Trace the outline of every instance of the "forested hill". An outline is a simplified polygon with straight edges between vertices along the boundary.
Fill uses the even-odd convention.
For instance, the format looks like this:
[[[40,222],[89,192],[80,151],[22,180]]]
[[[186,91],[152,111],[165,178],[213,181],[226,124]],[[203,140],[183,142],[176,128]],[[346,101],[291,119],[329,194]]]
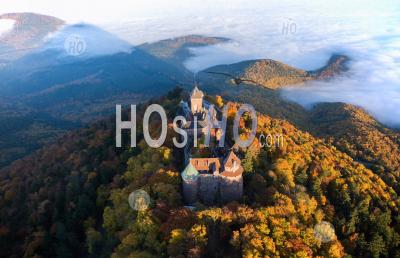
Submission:
[[[275,60],[267,59],[249,60],[231,64],[214,66],[201,71],[199,75],[200,80],[207,82],[214,82],[218,81],[219,84],[225,84],[231,86],[235,86],[232,80],[233,77],[240,78],[244,80],[243,82],[252,85],[256,85],[275,90],[283,87],[304,85],[305,82],[313,80],[327,80],[341,75],[348,70],[349,56],[333,54],[326,65],[317,70],[309,71],[293,67],[284,63]]]
[[[399,193],[400,189],[399,183],[400,181],[400,132],[389,129],[377,121],[370,115],[361,108],[351,105],[343,103],[320,103],[314,107],[311,113],[311,122],[318,126],[318,131],[317,135],[325,138],[340,149],[364,164],[378,174],[384,181],[390,185]]]
[[[133,149],[126,147],[119,149],[115,148],[115,117],[100,121],[87,128],[65,135],[55,144],[48,146],[0,171],[0,256],[5,257],[209,257],[290,257],[312,257],[316,256],[341,257],[347,254],[358,257],[395,257],[399,255],[399,200],[395,191],[370,170],[330,145],[296,128],[288,122],[260,114],[258,121],[258,134],[284,135],[284,144],[279,147],[261,148],[257,141],[247,149],[239,149],[238,154],[245,169],[244,180],[245,194],[241,203],[230,203],[224,206],[208,207],[198,204],[195,212],[183,207],[180,174],[182,157],[179,150],[172,148],[171,139],[173,132],[169,133],[164,148],[153,149],[144,144],[140,119],[148,103],[138,108],[138,147]],[[131,209],[128,203],[128,195],[136,189],[142,189],[149,193],[152,201],[149,209],[139,212]],[[171,121],[176,112],[183,93],[178,89],[155,101],[165,107]],[[323,221],[332,223],[335,231],[329,242],[321,243],[314,233],[314,226]],[[223,103],[220,98],[216,104],[229,105],[229,125],[237,109],[237,103]],[[159,121],[154,120],[150,129],[154,134],[159,130]],[[250,122],[245,115],[242,126]],[[248,131],[243,127],[241,131],[244,137]],[[129,139],[124,139],[125,146],[129,145]]]
[[[187,35],[185,36],[168,39],[158,41],[150,43],[145,43],[136,47],[154,56],[169,63],[170,64],[186,72],[191,73],[185,66],[184,63],[188,59],[194,56],[194,53],[189,48],[204,47],[228,42],[231,39],[220,37],[207,37],[200,35]]]

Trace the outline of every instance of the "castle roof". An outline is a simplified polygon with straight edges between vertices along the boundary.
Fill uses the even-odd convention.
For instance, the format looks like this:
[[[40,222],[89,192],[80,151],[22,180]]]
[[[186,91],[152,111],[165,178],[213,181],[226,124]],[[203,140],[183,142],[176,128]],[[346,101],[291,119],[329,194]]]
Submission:
[[[222,172],[221,173],[222,176],[230,177],[234,177],[239,176],[243,173],[244,170],[242,166],[241,167],[241,162],[239,158],[235,155],[233,151],[231,150],[230,152],[224,160],[223,162],[224,166],[224,171]]]
[[[219,171],[220,167],[221,167],[220,160],[217,158],[194,158],[190,160],[190,164],[192,164],[197,170],[204,171]]]
[[[184,180],[196,180],[197,178],[199,173],[193,165],[189,162],[189,163],[184,170],[181,175]]]
[[[223,160],[219,158],[196,158],[190,159],[189,165],[190,165],[195,169],[198,174],[198,171],[219,171],[221,176],[230,177],[235,177],[240,176],[244,170],[239,159],[232,150]]]
[[[191,94],[191,98],[195,98],[195,99],[199,98],[203,98],[204,97],[204,93],[200,90],[198,89],[197,84],[192,91]]]
[[[241,166],[239,166],[236,170],[230,171],[225,170],[219,174],[222,176],[229,177],[234,177],[241,176],[244,171],[243,167]]]
[[[233,165],[240,165],[241,161],[240,160],[235,154],[233,151],[234,150],[231,150],[224,160],[225,161],[223,163],[225,167],[229,167],[230,168],[235,166]]]

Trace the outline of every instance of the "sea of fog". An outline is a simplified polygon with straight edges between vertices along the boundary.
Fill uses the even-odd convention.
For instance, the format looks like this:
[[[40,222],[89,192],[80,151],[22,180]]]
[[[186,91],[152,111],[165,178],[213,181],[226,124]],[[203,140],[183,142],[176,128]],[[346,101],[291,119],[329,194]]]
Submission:
[[[173,19],[169,15],[158,17],[144,17],[121,24],[108,25],[110,30],[134,44],[188,34],[199,34],[211,36],[222,36],[232,38],[232,42],[215,46],[192,49],[196,56],[186,61],[186,66],[193,71],[198,71],[213,65],[232,63],[248,59],[269,58],[281,61],[293,66],[308,70],[319,68],[324,65],[333,53],[347,54],[351,59],[349,75],[329,82],[312,82],[303,87],[288,88],[282,91],[283,97],[301,104],[308,108],[317,102],[345,102],[361,106],[383,123],[397,128],[400,124],[400,2],[390,1],[318,1],[241,2],[224,5],[220,3],[213,5],[206,2],[204,7],[194,10],[189,8],[184,12],[177,12]]]
[[[39,0],[31,4],[30,11],[49,14],[66,20],[71,23],[82,21],[95,24],[134,45],[182,35],[197,34],[212,36],[221,36],[231,38],[233,42],[210,47],[192,49],[194,57],[186,61],[186,66],[193,71],[198,71],[213,65],[233,63],[243,60],[265,58],[275,59],[296,67],[309,70],[318,68],[324,65],[333,53],[347,54],[351,59],[349,76],[329,82],[314,82],[300,88],[290,88],[282,91],[282,96],[310,108],[315,102],[328,101],[342,101],[362,106],[380,121],[391,126],[400,127],[400,42],[400,2],[396,0],[332,0],[328,1],[312,0],[295,1],[287,0],[202,0],[172,1],[158,0],[136,1],[115,0],[111,2],[99,2],[94,9],[93,4],[85,3],[79,0],[71,0],[59,7],[57,1]],[[27,5],[26,1],[16,0],[1,7],[5,10],[19,8],[23,10]]]

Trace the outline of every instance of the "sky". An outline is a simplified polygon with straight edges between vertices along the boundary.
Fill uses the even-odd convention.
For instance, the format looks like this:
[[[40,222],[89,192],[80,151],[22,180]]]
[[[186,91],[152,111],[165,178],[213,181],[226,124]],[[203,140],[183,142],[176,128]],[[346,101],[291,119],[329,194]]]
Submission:
[[[196,56],[185,63],[190,70],[197,71],[213,65],[231,63],[249,59],[271,58],[299,68],[310,70],[318,68],[326,63],[332,53],[346,54],[352,59],[349,76],[330,82],[317,82],[308,84],[304,87],[295,87],[283,91],[282,96],[310,108],[317,101],[342,101],[361,106],[385,124],[400,127],[400,81],[400,2],[387,0],[380,1],[364,0],[347,1],[341,0],[320,1],[314,0],[293,1],[283,0],[275,1],[213,0],[195,0],[167,1],[163,0],[129,1],[116,0],[110,1],[95,1],[72,0],[68,1],[48,0],[37,0],[30,2],[23,0],[1,0],[0,13],[25,11],[51,15],[62,19],[71,24],[82,22],[95,24],[129,42],[133,45],[188,34],[199,34],[211,36],[224,36],[234,40],[230,43],[209,47],[192,49]],[[0,24],[0,32],[9,26]]]

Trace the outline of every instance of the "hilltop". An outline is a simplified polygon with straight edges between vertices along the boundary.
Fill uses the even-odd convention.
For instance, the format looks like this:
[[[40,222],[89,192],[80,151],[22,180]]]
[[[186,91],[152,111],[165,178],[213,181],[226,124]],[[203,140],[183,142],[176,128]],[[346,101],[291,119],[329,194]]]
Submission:
[[[194,55],[190,50],[190,48],[207,46],[224,43],[230,41],[230,39],[221,37],[208,37],[200,35],[188,35],[169,39],[162,40],[155,42],[151,43],[147,43],[137,46],[141,49],[183,70],[187,70],[184,65],[184,61],[185,61]]]
[[[296,86],[304,84],[304,82],[312,80],[324,80],[332,78],[341,74],[348,70],[347,65],[349,59],[347,56],[335,54],[331,56],[326,65],[314,71],[308,71],[289,66],[281,62],[269,59],[249,60],[227,65],[219,65],[208,68],[200,72],[202,80],[222,81],[226,84],[232,84],[231,78],[223,75],[219,75],[222,78],[210,78],[213,77],[217,77],[218,74],[211,74],[208,72],[216,72],[228,74],[246,80],[245,83],[262,86],[266,88],[275,90],[283,87],[296,85]]]
[[[66,135],[59,139],[56,144],[50,145],[2,170],[0,174],[0,231],[2,256],[39,256],[52,257],[62,255],[66,257],[78,256],[115,257],[149,257],[188,256],[194,257],[245,256],[282,256],[296,255],[305,257],[318,256],[341,257],[346,254],[356,256],[379,255],[392,257],[398,255],[399,245],[398,222],[397,218],[400,201],[395,191],[368,168],[326,142],[298,129],[289,122],[258,114],[258,134],[282,134],[285,140],[284,145],[261,149],[257,141],[248,149],[240,149],[238,154],[241,158],[244,169],[244,196],[241,202],[218,207],[207,207],[198,203],[195,212],[183,207],[180,179],[182,152],[172,147],[171,137],[175,135],[170,131],[164,147],[153,149],[144,144],[142,134],[138,134],[138,148],[128,148],[129,142],[125,137],[123,149],[114,148],[115,118],[105,119],[88,127]],[[180,90],[175,90],[166,96],[138,107],[138,132],[142,131],[141,120],[145,107],[151,103],[158,103],[165,107],[170,122],[183,95]],[[142,189],[149,193],[152,200],[149,210],[137,212],[128,207],[128,194],[136,189]],[[314,234],[314,226],[323,220],[332,223],[334,232],[330,242],[322,243]],[[230,122],[240,103],[222,102],[229,106]],[[152,133],[157,133],[159,122],[152,119]],[[244,138],[247,131],[242,127],[241,131]],[[241,124],[249,124],[246,117]]]

